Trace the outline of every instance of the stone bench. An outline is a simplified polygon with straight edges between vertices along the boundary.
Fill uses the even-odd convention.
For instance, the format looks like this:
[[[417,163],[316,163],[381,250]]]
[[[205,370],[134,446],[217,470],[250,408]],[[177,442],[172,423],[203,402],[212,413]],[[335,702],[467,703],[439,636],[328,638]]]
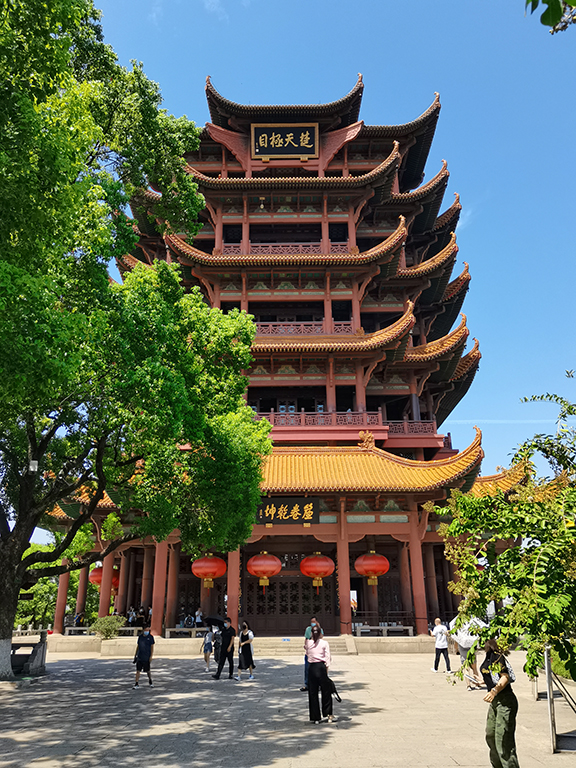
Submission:
[[[165,638],[178,637],[182,637],[184,636],[194,638],[198,636],[204,636],[208,632],[208,628],[204,627],[194,627],[190,628],[186,627],[174,627],[172,628],[165,628]]]
[[[374,632],[375,633],[380,634],[384,637],[393,636],[404,636],[406,635],[412,637],[414,633],[413,626],[405,626],[399,625],[395,626],[365,625],[361,625],[356,627],[355,633],[357,637],[361,637],[364,635],[370,635]]]

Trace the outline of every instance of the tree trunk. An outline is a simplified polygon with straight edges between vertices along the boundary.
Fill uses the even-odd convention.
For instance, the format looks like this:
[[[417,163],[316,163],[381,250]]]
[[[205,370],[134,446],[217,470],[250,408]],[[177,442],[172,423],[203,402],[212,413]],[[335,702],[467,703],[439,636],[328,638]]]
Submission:
[[[11,553],[5,550],[0,561],[0,594],[2,598],[0,602],[0,681],[13,678],[10,658],[13,627],[16,614],[20,589],[20,580],[15,576],[17,563],[12,561]]]

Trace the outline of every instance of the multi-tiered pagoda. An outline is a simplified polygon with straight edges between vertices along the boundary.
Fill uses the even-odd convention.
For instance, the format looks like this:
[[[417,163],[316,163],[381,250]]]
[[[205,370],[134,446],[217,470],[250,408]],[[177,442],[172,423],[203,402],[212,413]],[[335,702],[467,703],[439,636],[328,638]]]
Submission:
[[[452,576],[435,526],[422,507],[426,501],[444,499],[452,487],[471,488],[483,458],[479,436],[460,454],[438,429],[467,391],[481,360],[477,342],[465,353],[469,333],[464,315],[458,316],[471,279],[466,264],[458,269],[455,230],[462,207],[458,199],[441,212],[449,175],[446,163],[424,184],[424,171],[440,110],[439,96],[419,118],[401,125],[366,125],[358,119],[364,87],[361,75],[350,93],[336,102],[316,105],[257,106],[237,104],[222,97],[207,79],[206,90],[211,120],[202,132],[199,150],[186,156],[187,166],[206,202],[200,233],[162,236],[150,217],[161,192],[149,192],[135,209],[141,234],[137,248],[120,262],[122,271],[160,258],[180,263],[185,287],[199,286],[208,304],[226,311],[236,307],[253,315],[257,329],[247,397],[256,417],[270,420],[275,450],[266,463],[262,505],[249,544],[227,556],[228,571],[209,596],[190,572],[189,557],[179,556],[177,531],[166,544],[129,548],[121,557],[133,581],[119,601],[139,603],[161,594],[153,611],[157,632],[183,609],[225,610],[236,619],[239,611],[259,634],[299,634],[314,613],[328,633],[352,631],[351,591],[364,620],[411,623],[422,633],[435,615],[452,616],[457,606],[446,585]],[[264,549],[282,560],[282,572],[271,580],[265,594],[245,568],[248,558]],[[356,558],[372,549],[389,559],[390,569],[374,592],[354,569]],[[337,564],[318,592],[298,568],[303,558],[319,550]],[[160,547],[170,547],[178,565],[170,565],[168,604],[164,605],[167,555]]]

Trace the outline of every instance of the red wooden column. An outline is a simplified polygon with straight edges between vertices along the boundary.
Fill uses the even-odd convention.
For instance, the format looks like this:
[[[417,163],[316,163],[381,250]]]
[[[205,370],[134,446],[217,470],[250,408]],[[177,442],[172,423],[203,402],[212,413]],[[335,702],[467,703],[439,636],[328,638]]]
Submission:
[[[330,355],[328,362],[328,369],[326,383],[326,399],[327,411],[330,413],[336,410],[336,390],[334,372],[334,358]]]
[[[76,614],[81,613],[85,611],[87,594],[89,570],[89,565],[79,570],[79,580],[77,593],[76,606],[75,610]]]
[[[340,634],[352,634],[352,617],[350,599],[350,576],[348,535],[346,513],[346,499],[341,497],[340,502],[339,529],[338,533],[337,546],[338,584],[338,590],[340,609]]]
[[[426,599],[422,549],[419,527],[417,509],[412,509],[409,514],[410,528],[409,542],[410,550],[410,560],[414,608],[415,614],[416,630],[418,634],[428,634],[428,629]]]
[[[326,192],[323,195],[322,215],[321,222],[321,252],[326,254],[330,252],[329,226],[328,213],[328,196]]]
[[[53,633],[57,634],[62,634],[64,629],[64,621],[66,610],[68,589],[70,577],[70,572],[59,574],[57,598],[55,610]],[[63,560],[61,564],[66,564],[67,560]]]
[[[163,627],[167,577],[168,545],[167,541],[163,541],[156,544],[152,601],[152,612],[151,629],[152,635],[161,636]]]
[[[231,620],[232,626],[238,630],[239,606],[240,584],[240,548],[235,551],[228,553],[227,580],[227,614]]]
[[[356,363],[356,380],[355,384],[356,398],[356,410],[362,412],[366,412],[366,394],[364,382],[364,373],[362,363]]]
[[[353,334],[361,328],[360,300],[359,302],[359,285],[357,281],[353,279],[352,286],[352,328]]]
[[[137,606],[134,605],[136,583],[135,585],[136,555],[135,550],[131,548],[128,552],[127,556],[129,557],[129,570],[127,590],[127,599],[126,604],[128,608]]]
[[[428,599],[432,620],[439,616],[439,605],[435,567],[434,548],[434,544],[428,544],[424,546],[426,566],[426,583],[428,591]]]
[[[403,610],[407,612],[412,612],[413,608],[411,583],[409,559],[409,552],[407,543],[401,541],[400,546],[400,584]]]
[[[169,554],[168,579],[168,585],[166,603],[166,626],[171,628],[176,626],[178,591],[178,583],[180,560],[180,542],[171,546]]]
[[[327,335],[333,333],[333,312],[332,307],[331,284],[331,274],[327,270],[325,278],[324,308],[324,331]]]
[[[144,558],[142,578],[141,597],[141,605],[147,610],[150,606],[152,602],[152,590],[153,582],[152,578],[153,570],[154,548],[149,546],[144,548]]]
[[[112,584],[114,560],[114,554],[112,553],[103,559],[102,572],[102,578],[100,586],[100,595],[98,615],[100,617],[108,616],[110,612],[110,603],[112,591]]]
[[[129,568],[129,556],[127,552],[120,552],[120,568],[118,592],[115,601],[115,607],[119,614],[125,614],[126,609]]]
[[[356,228],[354,210],[354,205],[349,203],[348,226],[348,245],[349,251],[356,247]]]

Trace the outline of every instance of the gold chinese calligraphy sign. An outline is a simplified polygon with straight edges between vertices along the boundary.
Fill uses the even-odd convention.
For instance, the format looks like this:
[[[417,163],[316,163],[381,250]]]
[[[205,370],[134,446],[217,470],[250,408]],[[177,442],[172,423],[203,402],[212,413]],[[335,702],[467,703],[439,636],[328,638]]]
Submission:
[[[257,523],[269,525],[284,524],[302,524],[306,526],[319,523],[319,498],[301,497],[295,497],[279,498],[265,498],[257,509]]]
[[[302,160],[318,158],[318,150],[319,134],[318,123],[310,123],[290,124],[251,124],[251,158],[266,161],[273,159],[283,159],[298,158]]]

